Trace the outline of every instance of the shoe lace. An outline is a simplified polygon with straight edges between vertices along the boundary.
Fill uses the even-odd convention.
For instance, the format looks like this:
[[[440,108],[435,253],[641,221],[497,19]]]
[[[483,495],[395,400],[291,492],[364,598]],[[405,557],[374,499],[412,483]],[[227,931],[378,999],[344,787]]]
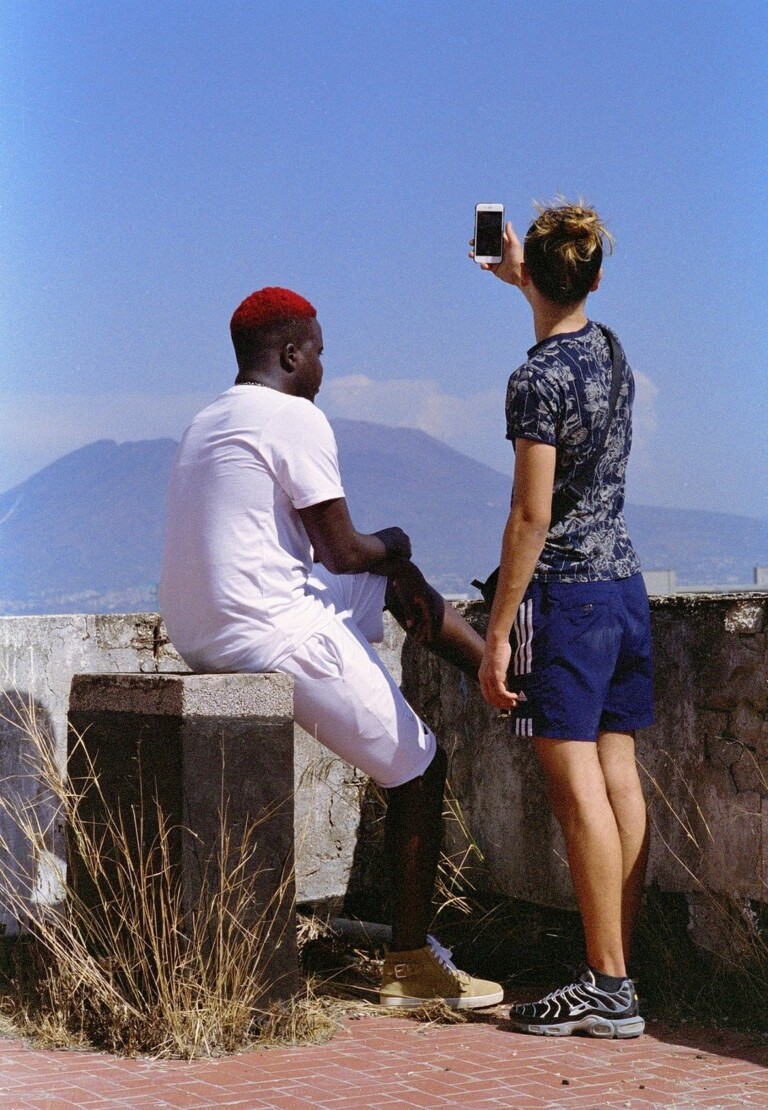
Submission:
[[[569,992],[573,991],[581,985],[580,981],[575,981],[553,991],[543,997],[540,1001],[542,1003],[553,1001],[558,1001],[564,998],[570,1000]]]
[[[607,997],[612,997],[611,992],[602,991],[596,985],[593,974],[589,969],[585,969],[581,977],[577,980],[551,992],[542,998],[538,1004],[565,1001],[569,1004],[580,997],[579,991],[585,988],[589,991],[595,991],[600,995]]]
[[[444,946],[432,935],[427,935],[427,943],[433,953],[449,970],[456,971],[458,970],[452,962],[452,950]]]
[[[452,974],[458,977],[459,981],[464,981],[468,978],[467,974],[456,967],[452,960],[452,950],[444,946],[432,935],[427,935],[427,943],[439,963],[448,971]]]

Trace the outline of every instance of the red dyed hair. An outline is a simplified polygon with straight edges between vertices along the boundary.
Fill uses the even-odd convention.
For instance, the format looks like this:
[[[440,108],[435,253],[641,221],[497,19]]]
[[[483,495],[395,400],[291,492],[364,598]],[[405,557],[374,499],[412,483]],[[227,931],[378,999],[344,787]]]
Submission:
[[[293,318],[316,318],[317,312],[313,305],[304,298],[290,290],[278,287],[267,287],[253,293],[242,302],[235,311],[230,321],[230,330],[233,337],[237,334],[247,333],[264,326]]]

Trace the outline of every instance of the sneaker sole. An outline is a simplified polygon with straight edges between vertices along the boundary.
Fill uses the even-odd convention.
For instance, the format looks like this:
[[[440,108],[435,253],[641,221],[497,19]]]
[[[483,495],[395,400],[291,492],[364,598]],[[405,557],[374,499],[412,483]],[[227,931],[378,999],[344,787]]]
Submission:
[[[418,1009],[440,1001],[450,1008],[459,1010],[489,1007],[503,1002],[503,989],[488,995],[451,998],[447,997],[418,998],[405,996],[394,996],[380,995],[379,1001],[382,1006],[395,1007],[409,1009]]]
[[[510,1019],[513,1027],[516,1031],[545,1036],[568,1036],[574,1033],[583,1032],[590,1036],[600,1038],[617,1038],[621,1039],[638,1037],[644,1032],[645,1024],[644,1019],[639,1016],[613,1020],[595,1015],[591,1015],[574,1021],[548,1024],[532,1024]]]

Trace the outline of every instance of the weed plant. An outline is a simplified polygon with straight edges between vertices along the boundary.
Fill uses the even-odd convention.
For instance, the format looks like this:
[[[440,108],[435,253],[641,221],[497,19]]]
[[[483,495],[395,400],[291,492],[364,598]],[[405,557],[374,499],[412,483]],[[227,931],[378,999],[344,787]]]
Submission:
[[[652,836],[660,841],[686,877],[686,885],[695,892],[694,912],[704,919],[712,950],[703,949],[701,934],[695,946],[691,940],[689,899],[683,895],[663,892],[652,887],[647,893],[638,924],[636,942],[641,993],[646,993],[653,1008],[668,1020],[700,1020],[768,1034],[768,902],[725,895],[706,888],[691,862],[686,862],[668,841],[651,805]],[[682,831],[693,860],[700,856],[714,835],[698,802],[688,784],[683,781],[684,807],[675,808],[664,785],[641,764],[641,768],[652,790],[654,799]],[[768,779],[754,752],[744,749],[742,758],[751,760],[762,796],[768,795]],[[670,777],[681,775],[671,754],[661,752]]]
[[[665,835],[656,810],[668,806],[691,848],[691,858],[701,855],[713,834],[691,790],[684,811],[676,810],[662,785],[643,768],[647,778],[653,838],[673,856],[687,887],[695,893],[696,912],[706,917],[713,943],[711,952],[692,942],[690,927],[690,896],[648,888],[638,920],[630,972],[636,979],[646,1015],[668,1022],[694,1021],[768,1034],[768,903],[725,897],[706,888],[694,868],[681,859]],[[513,990],[550,990],[577,976],[586,958],[580,917],[576,911],[542,906],[510,898],[492,887],[481,850],[474,838],[460,802],[448,785],[444,818],[451,829],[452,852],[441,855],[432,930],[453,949],[458,963],[473,973],[502,981]],[[346,991],[353,990],[356,978],[361,992],[372,991],[376,967],[371,968],[371,950],[354,951],[338,938],[324,937],[305,954],[314,970],[337,976]],[[383,873],[381,823],[385,802],[376,796],[374,819],[368,822],[379,842],[370,872]],[[352,913],[367,916],[364,898],[353,906]],[[375,890],[369,904],[378,909]]]
[[[13,957],[4,1009],[21,1031],[52,1047],[94,1046],[117,1053],[187,1058],[232,1052],[250,1044],[272,1041],[326,1039],[335,1025],[332,1004],[316,1000],[312,991],[288,1004],[268,1006],[271,982],[269,957],[293,915],[278,912],[293,885],[285,875],[269,905],[258,904],[259,818],[253,820],[233,840],[222,805],[216,858],[203,863],[195,907],[185,906],[178,866],[174,866],[171,848],[180,830],[171,826],[155,802],[152,842],[146,847],[143,811],[126,814],[108,805],[91,760],[83,783],[74,789],[56,763],[54,745],[35,715],[34,707],[9,698],[6,720],[24,733],[29,748],[25,781],[32,775],[39,784],[37,799],[22,796],[20,781],[4,781],[0,802],[5,821],[32,849],[32,862],[26,870],[6,837],[0,833],[0,898],[22,925],[22,933],[11,942]],[[34,896],[36,864],[45,859],[49,872],[56,857],[50,847],[50,830],[41,819],[40,794],[49,796],[65,823],[89,892],[87,900],[68,882],[62,862],[46,885],[64,895],[54,904]],[[82,815],[86,791],[103,816],[97,824]]]

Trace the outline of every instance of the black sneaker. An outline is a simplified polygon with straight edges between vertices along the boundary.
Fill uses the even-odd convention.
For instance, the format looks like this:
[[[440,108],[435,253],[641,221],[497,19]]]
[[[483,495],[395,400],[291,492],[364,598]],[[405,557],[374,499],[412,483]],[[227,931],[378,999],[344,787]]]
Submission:
[[[609,1038],[628,1038],[640,1036],[644,1030],[644,1020],[639,1014],[638,1000],[632,980],[626,978],[616,992],[606,992],[597,986],[592,971],[587,968],[578,981],[551,993],[538,1002],[513,1005],[509,1013],[514,1030],[548,1036],[566,1036],[578,1031],[583,1031],[590,1036]]]

